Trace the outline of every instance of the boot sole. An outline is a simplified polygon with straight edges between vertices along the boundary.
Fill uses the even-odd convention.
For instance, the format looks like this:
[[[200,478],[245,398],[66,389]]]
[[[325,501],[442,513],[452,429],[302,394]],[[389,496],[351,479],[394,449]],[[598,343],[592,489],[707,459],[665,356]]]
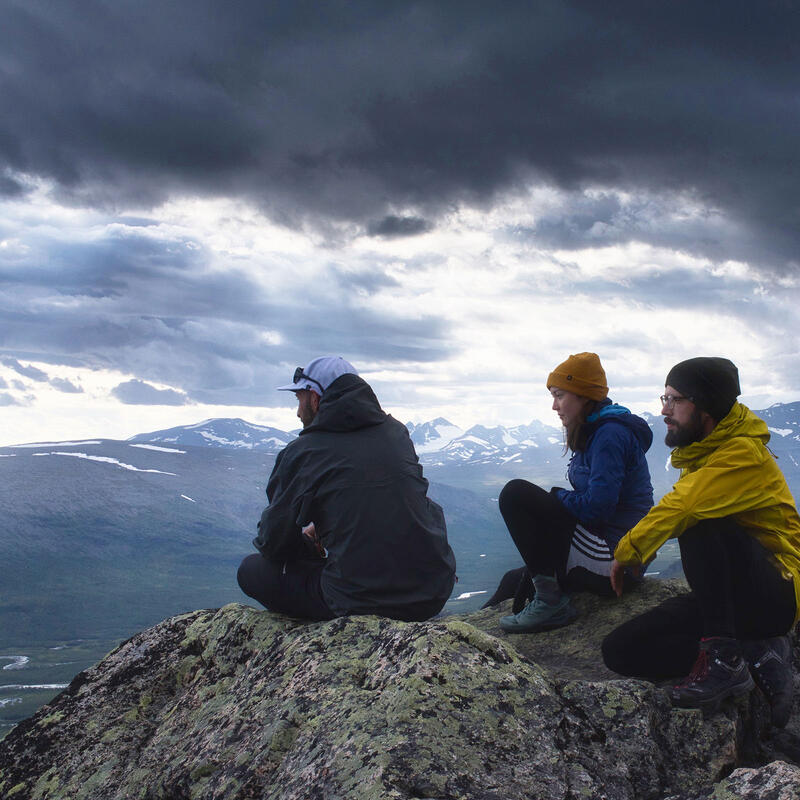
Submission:
[[[717,694],[710,698],[699,699],[691,696],[683,698],[675,698],[671,696],[671,700],[674,707],[691,709],[692,708],[703,710],[704,715],[715,712],[723,701],[729,697],[738,696],[749,693],[755,687],[755,683],[748,673],[747,680],[734,686],[721,690]]]

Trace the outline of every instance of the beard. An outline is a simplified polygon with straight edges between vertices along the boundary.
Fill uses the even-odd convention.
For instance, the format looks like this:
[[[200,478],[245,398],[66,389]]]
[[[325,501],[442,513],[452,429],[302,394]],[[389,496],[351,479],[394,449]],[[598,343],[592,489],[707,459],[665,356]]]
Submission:
[[[689,420],[683,424],[678,424],[673,421],[673,428],[669,429],[665,437],[665,444],[670,447],[684,447],[689,445],[704,438],[704,430],[700,411],[695,408]]]

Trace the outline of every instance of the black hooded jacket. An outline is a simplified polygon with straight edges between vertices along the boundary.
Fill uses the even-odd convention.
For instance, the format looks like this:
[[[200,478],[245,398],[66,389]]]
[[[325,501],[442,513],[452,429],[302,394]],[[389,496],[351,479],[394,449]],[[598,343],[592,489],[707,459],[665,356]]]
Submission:
[[[324,392],[315,421],[279,453],[267,486],[269,505],[262,514],[255,546],[266,557],[279,561],[309,558],[300,529],[312,520],[327,554],[321,578],[323,597],[336,615],[373,613],[403,619],[422,619],[437,613],[451,594],[455,576],[455,559],[447,540],[443,510],[426,496],[428,485],[405,426],[384,412],[368,383],[352,373],[337,378]]]

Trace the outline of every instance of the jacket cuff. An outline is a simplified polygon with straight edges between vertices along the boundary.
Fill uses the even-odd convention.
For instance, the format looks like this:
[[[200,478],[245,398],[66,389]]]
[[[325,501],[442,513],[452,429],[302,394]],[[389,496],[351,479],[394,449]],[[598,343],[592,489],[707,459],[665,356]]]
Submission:
[[[634,547],[628,533],[618,542],[614,552],[614,558],[621,564],[625,566],[637,566],[643,563],[640,555]]]

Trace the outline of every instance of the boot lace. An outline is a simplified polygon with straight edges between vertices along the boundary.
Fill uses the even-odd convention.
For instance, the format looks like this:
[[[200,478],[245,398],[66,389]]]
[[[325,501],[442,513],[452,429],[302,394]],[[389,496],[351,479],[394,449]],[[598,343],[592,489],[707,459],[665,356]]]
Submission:
[[[676,685],[676,688],[685,687],[702,680],[707,676],[709,669],[709,664],[708,651],[701,649],[689,675],[681,682]]]

